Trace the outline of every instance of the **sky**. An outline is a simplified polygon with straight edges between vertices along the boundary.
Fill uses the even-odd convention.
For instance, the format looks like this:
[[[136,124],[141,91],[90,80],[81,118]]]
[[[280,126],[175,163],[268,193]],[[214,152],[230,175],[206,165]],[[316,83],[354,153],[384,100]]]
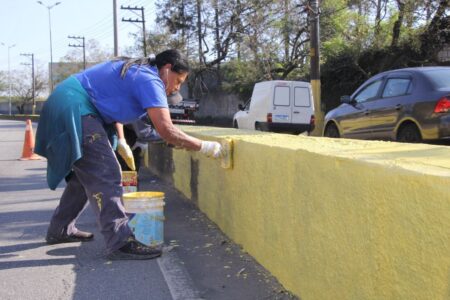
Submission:
[[[19,55],[23,53],[34,53],[35,64],[46,68],[50,58],[50,44],[49,15],[47,7],[38,4],[36,0],[0,0],[0,51],[0,71],[8,71],[8,47],[9,49],[9,59],[11,71],[27,68],[23,63],[29,63],[31,58]],[[84,36],[86,41],[93,39],[99,41],[101,49],[109,49],[112,54],[114,46],[113,23],[113,0],[41,0],[45,6],[50,6],[58,2],[62,2],[50,9],[52,38],[53,62],[57,62],[69,52],[78,49],[82,52],[82,48],[68,47],[69,44],[79,44],[76,40],[67,38],[70,36]],[[132,11],[119,9],[121,6],[144,7],[146,31],[154,27],[156,17],[154,4],[155,0],[117,0],[117,13],[119,56],[123,49],[133,45],[133,39],[128,35],[142,32],[142,23],[121,22],[122,18],[141,19],[140,15],[135,15]]]

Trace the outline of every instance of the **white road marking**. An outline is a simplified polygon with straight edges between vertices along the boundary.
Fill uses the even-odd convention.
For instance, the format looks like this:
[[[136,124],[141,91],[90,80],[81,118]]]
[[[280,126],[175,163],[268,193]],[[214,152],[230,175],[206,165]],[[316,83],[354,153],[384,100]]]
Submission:
[[[195,288],[193,282],[188,273],[186,269],[174,251],[170,251],[168,252],[163,252],[163,255],[159,258],[157,260],[160,269],[168,286],[173,300],[197,300],[204,299],[199,296],[199,292]]]

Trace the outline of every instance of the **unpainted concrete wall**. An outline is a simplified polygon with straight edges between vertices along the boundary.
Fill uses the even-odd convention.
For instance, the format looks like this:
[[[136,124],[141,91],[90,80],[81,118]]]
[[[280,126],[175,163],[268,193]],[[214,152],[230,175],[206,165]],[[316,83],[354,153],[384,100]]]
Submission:
[[[183,130],[202,139],[217,140],[231,137],[234,141],[234,169],[221,169],[220,162],[197,153],[158,146],[151,146],[150,167],[174,184],[176,188],[193,201],[231,238],[273,274],[289,290],[304,300],[315,299],[450,299],[450,148],[442,146],[400,144],[391,142],[374,142],[350,140],[336,140],[321,138],[252,132],[240,130],[182,126]]]
[[[0,104],[0,114],[5,114],[5,115],[9,114],[9,102],[3,102],[1,103]],[[39,114],[41,110],[44,103],[43,101],[37,101],[36,104],[36,113]],[[32,104],[30,103],[26,105],[25,106],[25,114],[31,114],[32,110]],[[18,114],[19,112],[16,106],[16,103],[12,103],[11,108],[11,113],[14,114]]]

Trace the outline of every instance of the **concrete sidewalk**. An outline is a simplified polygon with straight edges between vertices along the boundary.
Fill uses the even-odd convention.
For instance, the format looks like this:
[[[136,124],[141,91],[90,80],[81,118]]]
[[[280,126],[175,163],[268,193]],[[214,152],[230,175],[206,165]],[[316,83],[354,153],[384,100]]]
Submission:
[[[78,223],[80,229],[95,232],[94,242],[51,245],[45,244],[44,239],[49,220],[63,190],[50,191],[46,184],[46,161],[22,161],[16,160],[21,156],[25,129],[24,121],[0,121],[0,299],[215,299],[295,299],[284,290],[273,277],[229,239],[191,203],[175,190],[144,169],[140,174],[140,189],[166,192],[165,223],[165,252],[161,258],[147,261],[109,261],[104,258],[104,243],[90,208],[86,209]]]

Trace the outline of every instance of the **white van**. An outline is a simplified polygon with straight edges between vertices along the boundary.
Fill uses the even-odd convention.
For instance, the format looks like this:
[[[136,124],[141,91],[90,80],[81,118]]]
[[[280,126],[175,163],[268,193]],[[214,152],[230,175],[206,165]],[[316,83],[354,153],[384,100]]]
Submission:
[[[299,81],[283,81],[277,80],[256,83],[254,87],[251,99],[243,106],[239,104],[239,111],[233,116],[233,124],[234,128],[257,130],[279,132],[289,132],[297,134],[304,132],[311,132],[314,128],[314,104],[311,87],[310,83]]]

